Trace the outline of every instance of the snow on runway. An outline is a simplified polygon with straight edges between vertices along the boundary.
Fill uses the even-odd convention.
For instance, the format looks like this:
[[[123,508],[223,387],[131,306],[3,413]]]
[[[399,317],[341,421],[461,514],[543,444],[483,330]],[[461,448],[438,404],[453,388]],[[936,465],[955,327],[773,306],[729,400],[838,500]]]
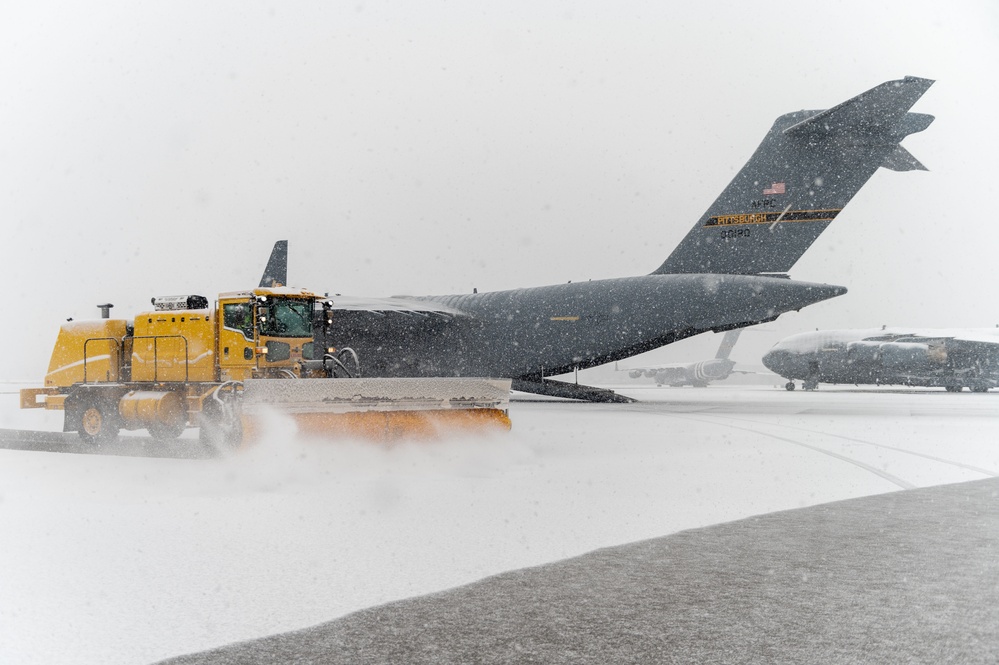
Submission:
[[[298,441],[278,424],[266,443],[226,459],[190,460],[0,450],[0,662],[137,663],[319,623],[376,604],[464,584],[498,572],[556,560],[588,551],[763,513],[908,488],[980,479],[999,473],[999,394],[829,390],[807,393],[749,387],[714,387],[702,390],[631,387],[623,390],[644,401],[625,405],[516,400],[510,407],[515,430],[498,438],[390,446]],[[13,413],[17,399],[3,395],[0,424],[24,427],[40,412]]]

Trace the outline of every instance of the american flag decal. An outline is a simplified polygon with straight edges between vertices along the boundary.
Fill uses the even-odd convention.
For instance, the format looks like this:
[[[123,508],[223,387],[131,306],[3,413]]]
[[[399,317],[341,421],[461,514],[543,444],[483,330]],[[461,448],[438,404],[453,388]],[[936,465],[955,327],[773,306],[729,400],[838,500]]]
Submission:
[[[768,195],[785,194],[785,182],[780,182],[778,183],[772,183],[771,187],[763,190],[763,195]]]

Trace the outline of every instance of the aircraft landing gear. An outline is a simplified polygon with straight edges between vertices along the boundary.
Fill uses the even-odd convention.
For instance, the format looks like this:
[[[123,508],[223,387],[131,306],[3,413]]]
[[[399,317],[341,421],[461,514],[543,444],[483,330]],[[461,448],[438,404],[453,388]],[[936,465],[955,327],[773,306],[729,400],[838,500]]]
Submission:
[[[785,389],[788,391],[794,391],[796,387],[795,383],[792,381],[788,381],[785,385]]]
[[[804,390],[809,391],[813,391],[817,389],[818,385],[818,381],[813,379],[809,379],[804,381],[802,386]]]

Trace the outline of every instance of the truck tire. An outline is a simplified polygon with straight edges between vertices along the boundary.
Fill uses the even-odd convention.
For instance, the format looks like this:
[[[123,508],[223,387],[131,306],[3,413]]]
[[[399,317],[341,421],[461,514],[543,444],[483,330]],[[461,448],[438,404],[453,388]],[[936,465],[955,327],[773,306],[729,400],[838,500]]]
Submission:
[[[199,439],[201,443],[217,451],[235,450],[242,443],[242,424],[238,414],[228,409],[223,409],[213,404],[207,404],[199,419]]]
[[[80,427],[78,433],[83,441],[92,444],[98,444],[116,439],[120,429],[120,423],[116,409],[111,408],[104,400],[92,399],[83,404]]]
[[[186,428],[186,419],[184,420],[178,420],[172,423],[151,423],[147,428],[150,435],[154,438],[160,440],[170,440],[178,438],[182,434]]]

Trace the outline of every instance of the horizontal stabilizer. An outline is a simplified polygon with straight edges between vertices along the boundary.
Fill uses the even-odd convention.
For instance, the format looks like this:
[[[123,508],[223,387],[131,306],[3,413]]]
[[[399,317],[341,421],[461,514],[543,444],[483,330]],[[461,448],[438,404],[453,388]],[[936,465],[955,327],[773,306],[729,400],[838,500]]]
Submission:
[[[914,77],[907,77],[897,81],[889,81],[836,106],[817,113],[783,131],[787,136],[842,135],[855,137],[895,135],[899,141],[908,134],[924,130],[932,121],[932,116],[923,116],[919,119],[906,119],[907,112],[932,84],[932,80]],[[899,131],[904,132],[897,137]]]

